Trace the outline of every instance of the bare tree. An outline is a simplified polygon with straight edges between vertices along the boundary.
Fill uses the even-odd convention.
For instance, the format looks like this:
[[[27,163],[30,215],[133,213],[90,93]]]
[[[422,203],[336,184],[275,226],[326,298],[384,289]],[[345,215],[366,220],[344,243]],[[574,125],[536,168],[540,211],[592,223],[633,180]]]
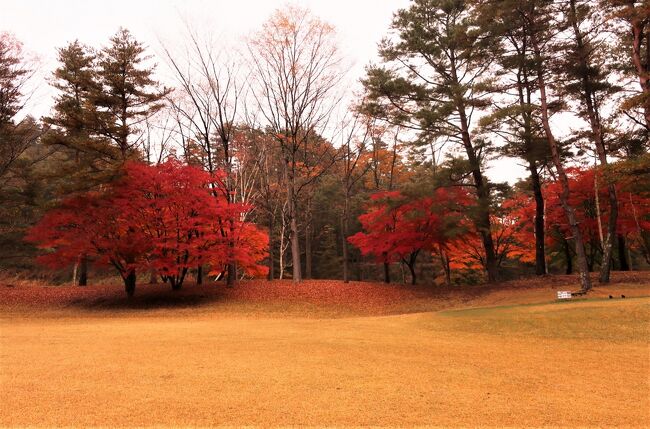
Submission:
[[[41,130],[35,120],[29,116],[18,118],[23,110],[30,94],[26,93],[28,84],[34,75],[35,67],[25,59],[21,43],[8,33],[0,33],[0,178],[5,177],[14,163],[23,153],[41,134]]]
[[[373,126],[372,119],[357,112],[350,118],[345,118],[341,133],[342,139],[342,181],[344,197],[341,221],[343,260],[343,282],[349,283],[349,249],[347,241],[349,232],[350,204],[350,199],[354,188],[357,183],[365,177],[365,173],[372,167],[370,162],[364,163],[362,157],[367,149],[367,142],[371,135],[371,130]]]
[[[283,10],[277,10],[249,42],[249,46],[254,84],[252,95],[268,128],[272,131],[281,149],[284,165],[284,179],[287,190],[287,197],[292,259],[293,281],[299,283],[302,279],[297,207],[300,191],[318,178],[325,169],[320,165],[317,173],[315,167],[305,174],[301,156],[308,153],[310,147],[328,124],[332,111],[337,104],[335,90],[341,78],[340,58],[336,44],[334,28],[311,14],[308,10],[296,7],[289,7]],[[314,161],[313,166],[321,164]]]
[[[204,168],[213,175],[219,168],[225,172],[225,197],[229,203],[234,203],[238,190],[243,185],[236,182],[243,177],[233,172],[233,140],[245,79],[241,79],[237,58],[227,56],[216,48],[212,43],[201,38],[188,27],[188,41],[184,56],[175,55],[169,47],[163,47],[168,62],[175,75],[182,97],[172,103],[180,122],[185,122],[190,125],[187,133],[194,137],[203,154]],[[227,284],[232,287],[237,279],[237,267],[232,263],[227,266]],[[233,237],[234,224],[223,225],[223,234]],[[231,240],[231,247],[236,244]]]

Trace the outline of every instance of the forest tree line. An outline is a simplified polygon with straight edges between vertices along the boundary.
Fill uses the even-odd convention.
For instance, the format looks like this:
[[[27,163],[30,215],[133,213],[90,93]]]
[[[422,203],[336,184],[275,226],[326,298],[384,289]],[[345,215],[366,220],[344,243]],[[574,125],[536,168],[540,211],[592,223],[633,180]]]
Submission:
[[[130,290],[137,272],[179,287],[188,273],[201,282],[204,270],[233,285],[242,277],[265,274],[268,278],[408,281],[445,282],[497,281],[521,274],[579,273],[582,289],[591,288],[590,271],[599,271],[599,281],[608,283],[611,270],[641,269],[650,266],[650,5],[638,0],[415,0],[397,13],[378,48],[379,62],[369,65],[353,97],[343,78],[345,65],[333,27],[302,8],[290,6],[275,12],[247,41],[241,52],[220,49],[188,26],[181,48],[164,44],[157,58],[126,29],[120,29],[104,46],[92,47],[76,40],[57,50],[58,65],[47,82],[57,91],[51,112],[39,119],[29,115],[28,101],[36,70],[20,42],[8,33],[0,34],[0,267],[31,273],[36,255],[86,284],[89,266],[114,265]],[[506,156],[526,167],[527,177],[515,183],[490,182],[486,168]],[[162,66],[172,78],[160,79]]]

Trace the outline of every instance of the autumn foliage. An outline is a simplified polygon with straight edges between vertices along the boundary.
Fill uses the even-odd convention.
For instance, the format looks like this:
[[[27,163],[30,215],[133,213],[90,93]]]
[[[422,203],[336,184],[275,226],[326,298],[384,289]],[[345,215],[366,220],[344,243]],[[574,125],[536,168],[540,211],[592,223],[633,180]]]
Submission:
[[[134,162],[125,164],[123,177],[100,192],[90,192],[64,201],[61,206],[49,212],[30,232],[27,238],[48,252],[38,259],[48,266],[61,267],[75,263],[82,255],[99,264],[109,264],[117,269],[124,281],[127,293],[133,295],[136,271],[153,269],[175,289],[180,288],[190,268],[207,265],[216,273],[222,272],[227,264],[234,263],[247,275],[262,275],[266,268],[258,264],[266,256],[267,236],[255,226],[241,220],[243,213],[250,209],[246,205],[229,202],[220,172],[212,175],[200,169],[185,165],[172,158],[157,166]]]
[[[409,197],[398,191],[376,193],[371,198],[368,212],[359,217],[364,230],[350,237],[349,241],[360,249],[363,255],[372,255],[378,263],[388,264],[401,261],[410,268],[412,283],[416,282],[415,266],[418,255],[422,252],[436,253],[445,258],[449,258],[449,250],[458,238],[466,229],[467,220],[462,211],[471,201],[466,192],[460,188],[447,189],[441,188],[435,191],[432,197],[416,198]]]
[[[349,238],[350,243],[359,248],[363,255],[370,256],[379,264],[402,263],[408,265],[415,283],[415,265],[418,255],[428,252],[433,258],[440,259],[447,278],[450,270],[481,270],[485,268],[485,257],[480,235],[470,220],[472,208],[476,203],[469,192],[460,187],[436,189],[431,197],[408,196],[398,191],[380,192],[373,195],[365,213],[358,218],[364,230]],[[534,230],[535,202],[532,196],[525,192],[518,192],[501,202],[491,217],[492,234],[495,242],[495,252],[499,266],[508,260],[529,264],[535,262],[535,234]],[[580,227],[586,242],[590,266],[596,265],[598,256],[602,254],[602,239],[610,211],[608,204],[606,178],[600,170],[573,168],[568,170],[571,192],[570,203],[575,207]],[[650,197],[634,191],[630,183],[619,181],[616,188],[619,195],[617,234],[625,239],[631,248],[643,248],[642,232],[650,229]],[[543,191],[546,202],[546,243],[549,258],[560,256],[571,259],[572,255],[565,244],[571,237],[570,229],[559,200],[560,184],[553,181],[544,186]]]

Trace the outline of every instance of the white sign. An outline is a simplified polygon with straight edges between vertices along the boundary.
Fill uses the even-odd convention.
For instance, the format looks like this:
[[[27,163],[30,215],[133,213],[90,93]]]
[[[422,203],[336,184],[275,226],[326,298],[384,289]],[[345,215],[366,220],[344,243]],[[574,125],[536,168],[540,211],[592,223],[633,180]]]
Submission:
[[[557,294],[557,298],[560,299],[571,299],[572,297],[572,293],[569,291],[558,291]]]

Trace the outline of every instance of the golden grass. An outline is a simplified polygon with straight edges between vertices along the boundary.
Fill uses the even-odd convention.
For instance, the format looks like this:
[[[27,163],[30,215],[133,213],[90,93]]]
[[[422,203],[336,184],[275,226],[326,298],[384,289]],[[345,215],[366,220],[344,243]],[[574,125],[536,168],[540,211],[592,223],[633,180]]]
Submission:
[[[107,309],[100,313],[68,309],[36,317],[27,310],[13,310],[0,320],[0,426],[287,426],[417,426],[647,426],[650,421],[650,369],[649,354],[650,298],[586,301],[380,316],[321,318],[275,313],[256,316],[247,311],[221,311],[219,306],[202,307],[197,312],[164,308],[144,314]],[[497,291],[498,297],[484,301],[509,301]]]

